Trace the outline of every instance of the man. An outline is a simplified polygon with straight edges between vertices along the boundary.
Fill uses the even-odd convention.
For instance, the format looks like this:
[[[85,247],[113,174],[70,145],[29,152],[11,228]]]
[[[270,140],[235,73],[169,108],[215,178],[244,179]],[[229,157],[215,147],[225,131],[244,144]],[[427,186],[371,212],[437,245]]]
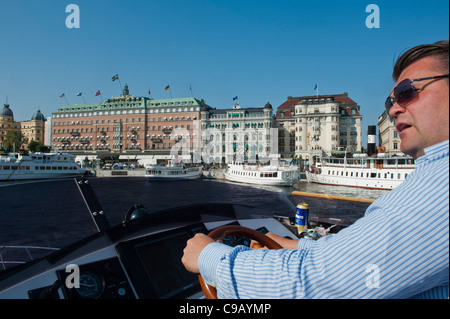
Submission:
[[[327,236],[315,241],[308,239],[293,241],[269,235],[287,249],[275,250],[254,250],[241,246],[233,248],[215,242],[205,235],[198,234],[187,243],[182,261],[189,271],[202,274],[206,282],[216,287],[219,297],[226,298],[449,298],[449,292],[449,91],[449,41],[441,41],[434,44],[418,46],[407,51],[397,61],[393,74],[396,85],[386,101],[386,112],[393,118],[401,140],[401,150],[416,159],[416,169],[401,185],[376,201],[366,210],[365,216],[334,236]]]

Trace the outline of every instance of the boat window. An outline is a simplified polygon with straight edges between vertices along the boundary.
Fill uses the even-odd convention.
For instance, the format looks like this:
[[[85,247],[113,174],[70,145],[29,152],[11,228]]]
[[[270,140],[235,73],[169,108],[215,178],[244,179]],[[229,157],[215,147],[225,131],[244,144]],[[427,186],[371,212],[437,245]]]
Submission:
[[[10,170],[10,166],[3,166],[3,170]]]
[[[376,178],[376,173],[371,173],[371,177],[370,175],[371,178]]]

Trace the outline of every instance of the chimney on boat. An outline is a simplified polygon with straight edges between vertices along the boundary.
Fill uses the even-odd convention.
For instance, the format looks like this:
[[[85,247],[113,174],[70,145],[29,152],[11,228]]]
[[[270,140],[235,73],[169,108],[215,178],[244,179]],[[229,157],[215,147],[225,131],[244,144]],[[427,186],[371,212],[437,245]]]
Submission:
[[[368,133],[367,152],[368,156],[372,156],[376,151],[376,126],[368,126]]]

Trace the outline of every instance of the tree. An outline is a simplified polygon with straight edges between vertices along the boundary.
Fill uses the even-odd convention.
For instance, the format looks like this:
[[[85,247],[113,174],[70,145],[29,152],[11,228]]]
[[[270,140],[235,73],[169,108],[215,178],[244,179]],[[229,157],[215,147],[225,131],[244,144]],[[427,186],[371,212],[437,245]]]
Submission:
[[[36,152],[39,145],[42,145],[38,142],[33,140],[28,144],[28,148],[30,152]]]
[[[10,131],[5,135],[4,144],[5,148],[8,150],[14,151],[14,150],[18,151],[22,146],[22,145],[26,144],[27,140],[22,134],[21,132],[17,131]]]

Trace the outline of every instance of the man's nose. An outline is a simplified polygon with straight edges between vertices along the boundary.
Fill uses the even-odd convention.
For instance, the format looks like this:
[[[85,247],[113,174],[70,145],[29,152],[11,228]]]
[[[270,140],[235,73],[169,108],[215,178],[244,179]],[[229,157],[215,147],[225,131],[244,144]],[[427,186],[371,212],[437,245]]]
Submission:
[[[395,102],[389,111],[389,116],[395,119],[400,115],[400,114],[405,112],[406,108],[403,107],[397,104],[399,103]]]

